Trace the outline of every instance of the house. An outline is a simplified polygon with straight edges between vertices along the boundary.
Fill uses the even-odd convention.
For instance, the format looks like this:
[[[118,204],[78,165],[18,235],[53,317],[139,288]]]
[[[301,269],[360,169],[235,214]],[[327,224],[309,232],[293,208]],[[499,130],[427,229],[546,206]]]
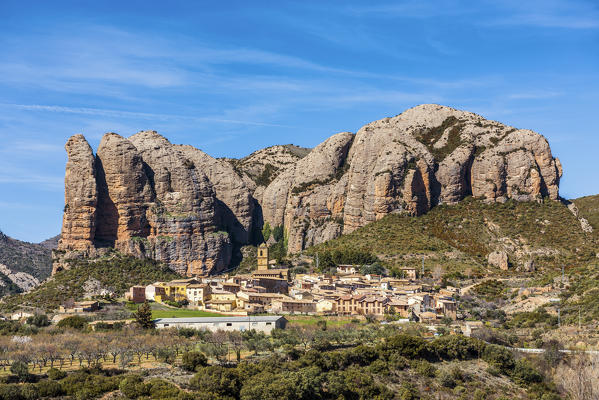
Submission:
[[[155,320],[154,322],[157,329],[174,328],[190,328],[202,330],[216,331],[220,330],[227,331],[237,331],[254,330],[268,334],[274,329],[285,329],[287,321],[284,317],[278,316],[245,316],[243,317],[211,317],[189,318],[164,318]]]
[[[410,315],[410,307],[406,299],[392,299],[388,305],[388,309],[398,314],[402,317],[407,319]]]
[[[316,303],[311,300],[298,300],[290,298],[282,298],[273,300],[271,303],[271,310],[273,313],[296,314],[312,314],[316,312]]]
[[[130,287],[129,291],[125,293],[125,299],[134,303],[142,303],[146,301],[146,288],[143,286],[134,286]]]
[[[74,302],[68,303],[59,307],[59,313],[76,313],[93,312],[99,310],[100,306],[98,301],[82,301],[80,302]]]
[[[416,268],[410,267],[404,267],[400,269],[404,278],[407,279],[412,280],[416,280],[417,278]]]
[[[438,314],[442,314],[445,316],[449,317],[454,320],[458,319],[457,318],[457,305],[455,301],[451,298],[439,298],[436,302],[436,310]]]
[[[337,265],[336,270],[338,274],[347,275],[351,274],[355,274],[359,270],[358,269],[356,265]]]
[[[160,299],[166,295],[165,286],[164,288],[165,283],[163,282],[156,282],[152,284],[145,287],[145,298],[148,300],[152,300],[157,301],[159,301],[155,299],[157,295]]]
[[[170,301],[180,301],[187,300],[187,287],[192,284],[200,284],[201,282],[193,277],[188,279],[184,279],[174,280],[167,283],[160,285],[164,290],[164,295],[155,295],[154,297],[155,301],[159,302]]]
[[[244,291],[237,293],[237,304],[238,308],[242,309],[247,310],[247,306],[251,304],[260,304],[266,307],[270,305],[273,300],[277,299],[283,295],[276,293],[263,293]]]
[[[384,315],[387,308],[387,306],[390,301],[388,298],[379,296],[367,296],[360,299],[358,303],[360,307],[360,314],[365,315],[373,315],[380,316]]]
[[[323,298],[316,303],[316,311],[317,313],[328,314],[333,313],[336,309],[336,300],[332,299]]]
[[[235,293],[219,290],[213,290],[210,296],[210,300],[206,301],[206,307],[209,309],[225,312],[229,312],[236,308],[236,300],[237,298]]]
[[[199,284],[191,284],[186,287],[186,295],[187,299],[191,304],[200,306],[204,306],[207,299],[208,299],[211,292],[211,287],[204,283]]]
[[[282,277],[284,275],[276,276],[259,276],[256,274],[254,274],[253,285],[256,286],[260,286],[265,288],[266,292],[273,293],[279,293],[288,294],[288,287],[289,283],[286,276]],[[278,271],[276,270],[268,270],[271,271]]]
[[[18,311],[20,312],[13,313],[10,318],[11,320],[16,321],[22,320],[34,315],[33,313],[26,312],[22,311]]]

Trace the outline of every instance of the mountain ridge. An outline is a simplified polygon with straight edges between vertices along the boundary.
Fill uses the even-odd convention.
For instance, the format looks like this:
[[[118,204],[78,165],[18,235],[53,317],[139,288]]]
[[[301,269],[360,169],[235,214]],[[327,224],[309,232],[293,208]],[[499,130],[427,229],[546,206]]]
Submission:
[[[562,164],[553,157],[547,139],[533,131],[516,129],[471,113],[433,104],[412,107],[397,116],[368,123],[356,133],[346,132],[335,134],[312,150],[277,146],[257,151],[241,160],[216,159],[191,146],[173,144],[154,131],[140,132],[128,138],[113,133],[105,134],[95,155],[82,134],[71,137],[66,146],[69,157],[65,177],[65,207],[62,235],[56,254],[55,270],[68,266],[68,259],[97,255],[105,248],[116,248],[124,253],[163,261],[178,273],[189,274],[217,273],[227,267],[241,246],[260,242],[262,225],[284,226],[289,251],[294,253],[352,231],[391,213],[421,215],[440,204],[454,204],[469,196],[500,203],[513,199],[520,201],[558,200]],[[268,153],[274,149],[273,168],[268,172]]]

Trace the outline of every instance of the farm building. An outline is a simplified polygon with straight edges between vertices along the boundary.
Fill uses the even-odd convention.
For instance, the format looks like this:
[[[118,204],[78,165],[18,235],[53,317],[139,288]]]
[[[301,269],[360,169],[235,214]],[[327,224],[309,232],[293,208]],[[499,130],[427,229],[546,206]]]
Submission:
[[[276,328],[281,329],[285,328],[287,321],[284,317],[278,316],[244,316],[240,317],[208,317],[186,318],[162,318],[154,321],[156,328],[160,329],[169,328],[186,328],[203,329],[213,331],[223,330],[228,331],[239,330],[237,331],[254,330],[270,334],[272,330]]]

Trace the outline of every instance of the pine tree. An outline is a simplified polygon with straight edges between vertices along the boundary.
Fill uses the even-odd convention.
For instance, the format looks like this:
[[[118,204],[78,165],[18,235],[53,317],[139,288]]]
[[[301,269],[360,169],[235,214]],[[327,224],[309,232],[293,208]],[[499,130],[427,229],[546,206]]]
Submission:
[[[151,309],[149,303],[145,300],[144,304],[139,306],[137,311],[134,315],[134,317],[140,326],[145,329],[154,329],[154,322],[153,322]]]

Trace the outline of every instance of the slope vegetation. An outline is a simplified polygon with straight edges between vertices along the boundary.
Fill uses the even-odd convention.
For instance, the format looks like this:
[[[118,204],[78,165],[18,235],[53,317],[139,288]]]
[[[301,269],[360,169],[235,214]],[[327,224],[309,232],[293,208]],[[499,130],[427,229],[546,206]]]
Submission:
[[[489,204],[479,200],[468,198],[455,205],[444,205],[433,208],[430,212],[420,217],[392,214],[343,236],[311,249],[312,253],[327,250],[347,251],[351,249],[374,253],[389,267],[419,266],[423,255],[427,270],[440,265],[447,271],[464,272],[470,267],[474,273],[488,271],[487,255],[495,250],[507,252],[512,269],[517,269],[532,259],[537,270],[557,269],[564,265],[582,265],[595,258],[597,239],[593,234],[583,232],[578,221],[561,202],[546,200],[541,203],[508,201],[502,204],[498,203]]]
[[[578,208],[580,216],[586,219],[597,233],[599,233],[599,195],[593,195],[579,198],[574,200],[573,201]]]
[[[47,310],[53,310],[69,299],[80,300],[84,298],[105,293],[113,293],[118,296],[122,295],[133,285],[146,285],[158,281],[171,280],[181,277],[162,264],[152,260],[142,260],[113,253],[111,256],[95,260],[80,260],[72,263],[71,269],[61,271],[57,273],[50,279],[29,293],[5,297],[0,304],[0,308],[7,310],[14,310],[20,306],[40,308]]]

